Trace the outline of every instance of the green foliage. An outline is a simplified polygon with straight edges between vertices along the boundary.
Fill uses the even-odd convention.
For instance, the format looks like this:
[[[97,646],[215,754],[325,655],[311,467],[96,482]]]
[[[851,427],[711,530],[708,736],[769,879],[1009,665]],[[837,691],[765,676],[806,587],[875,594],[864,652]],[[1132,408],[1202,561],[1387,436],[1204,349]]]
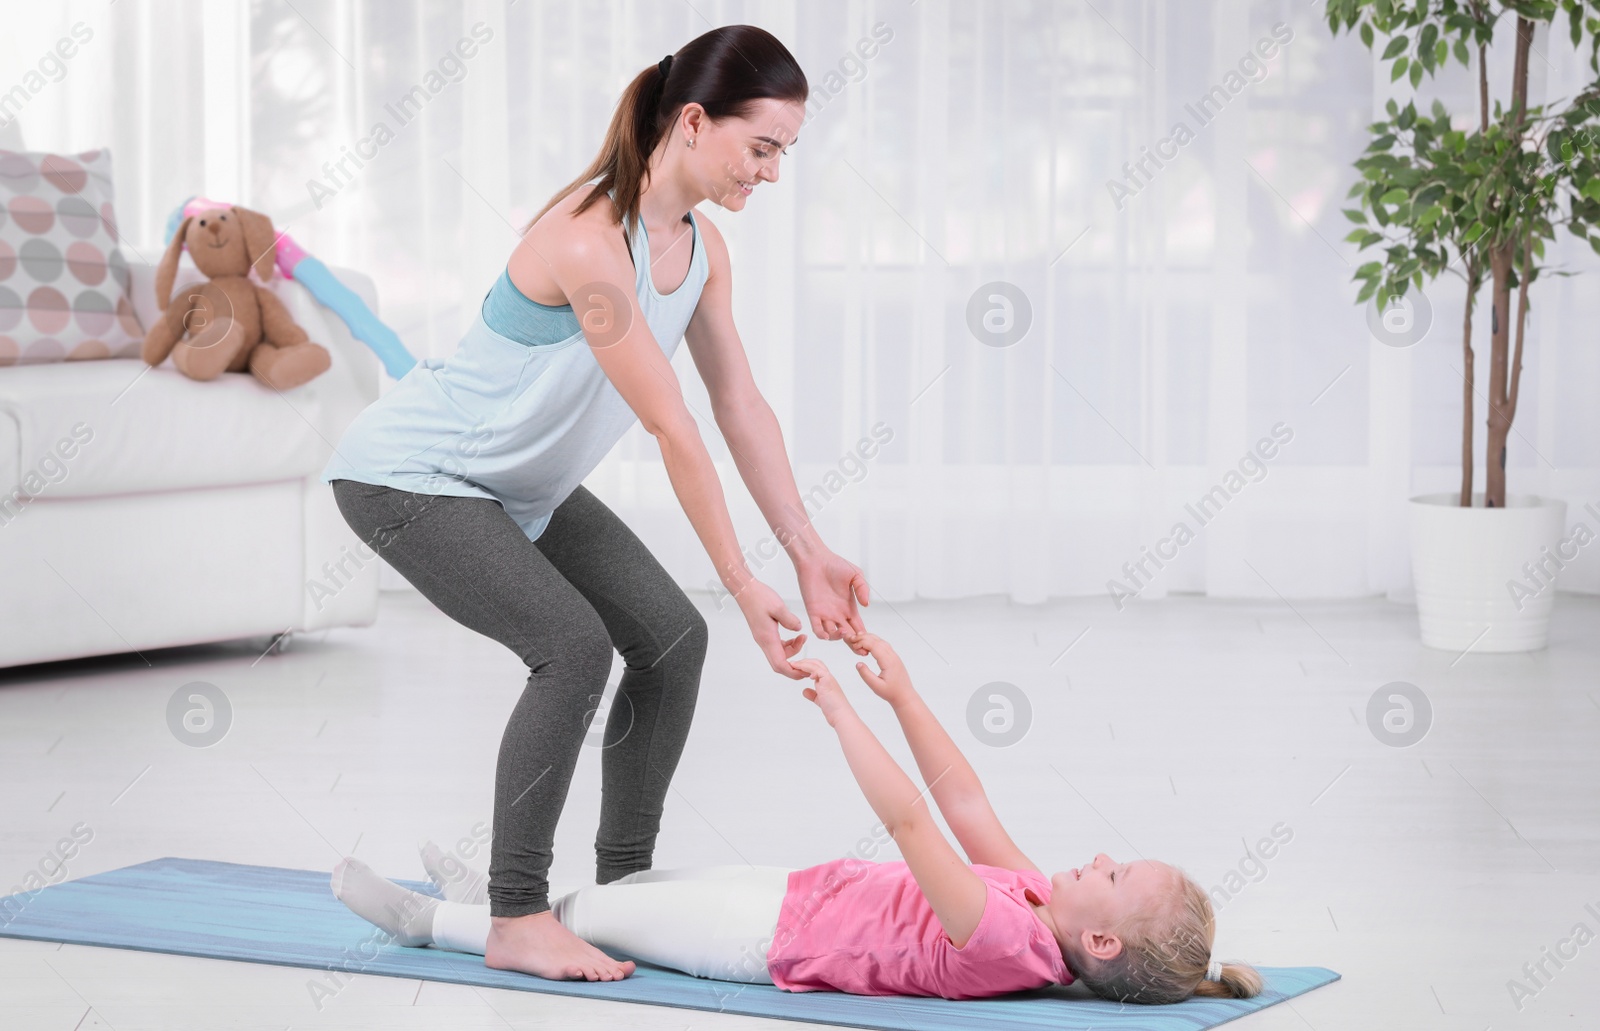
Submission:
[[[1480,127],[1479,112],[1463,113],[1456,121],[1437,99],[1426,114],[1418,112],[1415,99],[1402,106],[1389,99],[1384,120],[1370,124],[1371,142],[1354,165],[1361,175],[1348,194],[1361,206],[1342,209],[1355,227],[1345,238],[1361,249],[1383,246],[1382,254],[1357,268],[1353,278],[1362,283],[1357,303],[1376,297],[1379,307],[1485,251],[1514,241],[1517,269],[1532,281],[1539,276],[1544,244],[1561,224],[1600,253],[1600,82],[1598,78],[1562,109],[1549,112],[1537,105],[1519,113],[1496,102],[1486,131]],[[1381,45],[1381,60],[1392,62],[1390,82],[1407,75],[1413,89],[1452,60],[1471,68],[1479,46],[1490,43],[1500,16],[1555,24],[1564,13],[1574,47],[1587,43],[1591,68],[1600,74],[1600,0],[1326,0],[1326,17],[1332,32],[1354,31],[1371,50]]]

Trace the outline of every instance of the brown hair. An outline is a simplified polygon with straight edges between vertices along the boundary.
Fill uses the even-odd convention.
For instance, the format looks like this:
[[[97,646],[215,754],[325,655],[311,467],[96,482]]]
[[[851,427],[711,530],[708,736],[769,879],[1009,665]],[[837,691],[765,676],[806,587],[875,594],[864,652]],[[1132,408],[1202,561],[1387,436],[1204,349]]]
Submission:
[[[617,221],[635,221],[651,155],[686,103],[698,103],[713,122],[747,116],[758,99],[771,98],[805,104],[810,89],[801,68],[786,47],[768,31],[747,24],[717,27],[691,40],[674,55],[664,78],[658,64],[652,64],[634,78],[619,99],[600,151],[588,168],[551,198],[523,229],[524,233],[564,197],[596,177],[600,180],[572,214],[580,214],[615,187]]]
[[[1262,976],[1250,965],[1223,962],[1219,981],[1206,980],[1216,925],[1209,895],[1192,880],[1174,867],[1174,874],[1180,882],[1164,906],[1134,914],[1115,930],[1124,944],[1121,953],[1107,961],[1081,955],[1074,946],[1067,957],[1076,979],[1100,997],[1119,1002],[1150,1004],[1176,1003],[1193,996],[1247,999],[1261,993]]]

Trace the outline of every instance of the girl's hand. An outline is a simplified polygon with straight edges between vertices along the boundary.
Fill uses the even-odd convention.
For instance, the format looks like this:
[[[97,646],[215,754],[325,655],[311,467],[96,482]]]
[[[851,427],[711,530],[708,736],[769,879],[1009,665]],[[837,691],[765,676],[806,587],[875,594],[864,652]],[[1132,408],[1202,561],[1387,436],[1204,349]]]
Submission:
[[[864,633],[864,626],[857,608],[857,601],[863,606],[869,604],[869,589],[862,570],[829,550],[815,557],[796,564],[796,573],[804,604],[815,634],[819,639],[836,640],[848,632]]]
[[[809,701],[814,702],[823,713],[830,726],[834,726],[837,718],[851,709],[840,687],[824,663],[816,659],[800,659],[791,664],[811,678],[814,685],[803,689],[802,694]]]
[[[857,662],[856,668],[863,681],[881,698],[892,705],[916,693],[906,669],[893,649],[881,638],[871,633],[846,634],[845,641],[853,651],[861,655],[870,654],[880,667],[875,673],[865,662]]]
[[[789,659],[798,652],[805,642],[806,635],[802,633],[786,641],[782,639],[781,630],[799,631],[802,624],[772,589],[760,581],[751,579],[735,597],[756,642],[774,671],[797,680],[807,675],[790,663]]]

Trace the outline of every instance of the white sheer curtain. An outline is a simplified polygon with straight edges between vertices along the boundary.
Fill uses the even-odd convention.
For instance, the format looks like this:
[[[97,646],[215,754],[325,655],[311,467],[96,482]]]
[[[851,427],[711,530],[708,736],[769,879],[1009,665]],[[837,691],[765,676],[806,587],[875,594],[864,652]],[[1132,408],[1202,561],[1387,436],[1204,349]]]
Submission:
[[[1340,211],[1371,121],[1400,90],[1353,37],[1330,38],[1319,5],[1273,0],[920,3],[829,0],[700,3],[394,2],[129,3],[10,4],[1,88],[10,88],[76,20],[95,32],[63,76],[30,98],[19,119],[30,148],[114,148],[123,230],[138,253],[153,253],[168,211],[192,193],[250,203],[328,262],[367,269],[378,281],[383,315],[417,355],[448,355],[530,214],[593,157],[621,87],[639,70],[717,23],[758,23],[788,43],[814,85],[809,117],[775,184],[761,187],[741,216],[703,206],[728,239],[734,263],[736,320],[826,541],[863,566],[883,599],[1001,594],[1015,601],[1107,593],[1113,577],[1155,599],[1172,590],[1235,597],[1404,596],[1409,587],[1404,499],[1457,483],[1462,288],[1454,277],[1428,287],[1435,323],[1420,344],[1396,349],[1373,338],[1350,278],[1359,256]],[[1512,491],[1565,497],[1571,524],[1599,497],[1600,261],[1564,232],[1548,255],[1580,276],[1539,281],[1510,460]],[[636,428],[590,480],[687,586],[706,587],[712,571],[674,500],[652,440]],[[709,418],[701,421],[758,574],[793,595],[793,583]],[[982,285],[1010,283],[1032,313],[1021,340],[994,347],[969,328],[969,304]],[[1567,98],[1592,76],[1563,38],[1538,35],[1533,96]],[[1474,76],[1457,67],[1421,92],[1475,118]],[[1256,82],[1227,78],[1278,24],[1279,44]],[[1292,438],[1269,460],[1228,475],[1273,427]],[[1586,555],[1564,575],[1567,589],[1600,590],[1600,562]],[[710,410],[685,348],[675,361],[697,414]],[[1195,533],[1157,566],[1145,556],[1181,522]],[[978,296],[977,326],[1006,329],[993,288]],[[1124,165],[1165,153],[1119,201]],[[1510,48],[1492,52],[1491,81],[1504,83]],[[1220,85],[1227,101],[1198,115],[1199,99]],[[1186,507],[1222,486],[1203,521]],[[479,25],[472,57],[451,57]]]

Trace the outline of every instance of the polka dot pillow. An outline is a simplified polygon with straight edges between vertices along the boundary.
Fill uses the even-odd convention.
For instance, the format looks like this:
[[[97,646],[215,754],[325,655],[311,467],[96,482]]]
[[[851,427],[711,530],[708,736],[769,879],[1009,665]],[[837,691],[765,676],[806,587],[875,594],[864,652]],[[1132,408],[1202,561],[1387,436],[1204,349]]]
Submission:
[[[144,333],[129,297],[129,268],[118,247],[110,152],[104,149],[69,155],[0,150],[0,366],[88,359],[139,357]]]

